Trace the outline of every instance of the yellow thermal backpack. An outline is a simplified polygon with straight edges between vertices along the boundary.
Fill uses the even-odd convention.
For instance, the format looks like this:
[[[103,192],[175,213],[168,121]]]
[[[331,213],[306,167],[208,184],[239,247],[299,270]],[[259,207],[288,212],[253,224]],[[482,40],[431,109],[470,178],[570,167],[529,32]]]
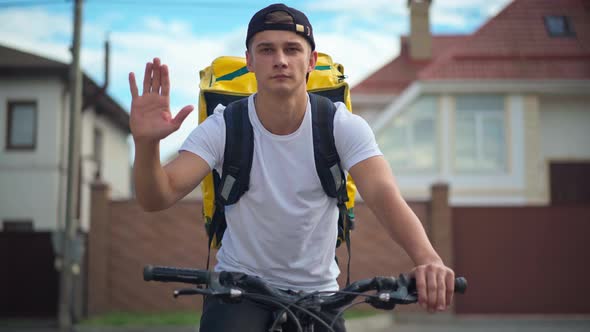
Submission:
[[[235,203],[248,188],[253,149],[253,132],[248,116],[247,97],[257,91],[257,85],[255,75],[247,70],[245,58],[240,57],[222,56],[214,60],[211,65],[200,71],[199,118],[199,124],[212,114],[218,104],[225,105],[224,116],[226,127],[226,145],[221,176],[215,169],[201,183],[203,198],[203,211],[205,226],[209,239],[209,249],[218,249],[221,245],[221,240],[226,227],[225,206]],[[312,124],[316,169],[324,190],[328,196],[337,198],[339,212],[337,248],[343,240],[346,243],[349,257],[347,269],[350,270],[350,231],[354,226],[354,214],[353,210],[356,188],[351,177],[345,178],[334,143],[333,132],[333,119],[336,108],[333,103],[339,101],[344,103],[351,110],[349,87],[345,80],[343,66],[333,62],[328,54],[319,53],[315,70],[310,73],[307,85],[312,111]]]

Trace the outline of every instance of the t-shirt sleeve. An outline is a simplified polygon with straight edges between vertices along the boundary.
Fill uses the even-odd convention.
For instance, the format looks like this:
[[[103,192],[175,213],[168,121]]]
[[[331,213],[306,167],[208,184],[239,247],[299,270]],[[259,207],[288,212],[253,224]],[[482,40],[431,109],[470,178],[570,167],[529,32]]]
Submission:
[[[226,131],[223,115],[224,106],[220,104],[215,109],[213,114],[195,128],[189,135],[180,148],[179,151],[187,151],[195,154],[204,159],[209,165],[211,169],[217,168],[218,166],[222,165],[224,152],[225,140],[225,129]]]
[[[335,145],[341,160],[342,165],[346,171],[350,170],[353,166],[362,161],[374,156],[382,155],[382,153],[377,145],[373,131],[365,120],[359,116],[349,112],[344,103],[335,103],[337,110],[334,119],[334,129]]]

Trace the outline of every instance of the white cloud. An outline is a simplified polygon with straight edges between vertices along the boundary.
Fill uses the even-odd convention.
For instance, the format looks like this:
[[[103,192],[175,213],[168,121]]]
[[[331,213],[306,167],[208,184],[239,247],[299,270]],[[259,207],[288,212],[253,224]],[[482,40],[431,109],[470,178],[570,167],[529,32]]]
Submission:
[[[444,25],[460,29],[468,28],[470,23],[475,21],[479,26],[495,15],[508,4],[512,0],[447,0],[443,1],[433,1],[431,9],[432,23],[436,25]]]
[[[189,21],[151,16],[133,23],[123,30],[110,30],[111,46],[111,78],[110,93],[127,109],[130,104],[127,75],[131,71],[135,72],[139,83],[143,77],[145,63],[157,55],[169,66],[171,74],[173,113],[189,103],[197,106],[199,70],[209,65],[214,58],[221,55],[243,55],[244,50],[245,26],[235,30],[204,35],[198,33]],[[408,17],[407,0],[341,0],[336,4],[332,1],[316,1],[300,7],[311,16],[324,15],[329,20],[319,20],[314,25],[318,50],[330,54],[335,61],[343,64],[351,85],[356,84],[396,56],[399,50],[399,34],[408,32]],[[71,41],[72,21],[70,13],[52,14],[40,8],[20,8],[0,11],[0,43],[66,62],[70,59],[68,48]],[[113,13],[86,21],[83,31],[82,67],[100,84],[103,77],[103,55],[102,44],[109,28],[128,18],[122,13]],[[434,23],[461,27],[466,25],[465,12],[471,10],[486,16],[493,15],[510,0],[441,0],[433,2],[432,14]],[[162,142],[162,154],[166,156],[175,152],[196,122],[196,110],[186,121],[181,130]]]
[[[362,15],[369,18],[385,14],[390,15],[405,15],[406,11],[406,0],[373,0],[369,1],[365,0],[340,0],[336,3],[333,1],[314,1],[309,3],[301,9],[306,12],[314,12],[312,11],[324,12],[352,14]]]

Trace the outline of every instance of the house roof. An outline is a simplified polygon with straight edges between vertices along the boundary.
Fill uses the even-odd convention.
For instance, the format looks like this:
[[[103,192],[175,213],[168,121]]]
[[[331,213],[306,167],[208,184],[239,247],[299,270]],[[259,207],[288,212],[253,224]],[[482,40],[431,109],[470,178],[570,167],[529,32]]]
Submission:
[[[64,63],[2,45],[0,45],[0,76],[8,77],[39,76],[56,76],[67,83],[69,75],[69,65]],[[95,82],[83,73],[83,105],[94,104],[96,113],[104,115],[125,131],[130,132],[129,125],[129,114],[115,101]]]
[[[358,93],[392,93],[397,94],[404,90],[411,82],[415,80],[420,72],[429,65],[431,61],[427,60],[414,60],[409,55],[409,40],[406,36],[402,36],[400,41],[401,45],[399,56],[361,82],[353,88],[353,92]],[[445,36],[434,36],[432,40],[432,48],[434,57],[438,56],[446,50],[459,43],[467,37],[459,35],[449,35]]]
[[[471,35],[449,37],[433,36],[433,55],[431,59],[418,64],[410,58],[407,49],[408,38],[402,38],[402,51],[398,57],[352,89],[356,93],[399,93],[415,80],[464,79],[490,80],[506,79],[511,80],[543,80],[552,79],[569,80],[590,79],[590,3],[583,0],[515,0]],[[570,37],[552,37],[547,33],[544,21],[544,16],[567,16],[571,21],[575,35]]]

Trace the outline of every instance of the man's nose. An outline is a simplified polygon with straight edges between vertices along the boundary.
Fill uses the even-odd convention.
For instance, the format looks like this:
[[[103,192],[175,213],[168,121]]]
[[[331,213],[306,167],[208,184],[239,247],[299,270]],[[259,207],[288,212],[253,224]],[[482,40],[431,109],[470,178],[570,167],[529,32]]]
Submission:
[[[275,53],[274,62],[274,66],[277,67],[286,67],[287,64],[286,57],[285,53],[280,50]]]

